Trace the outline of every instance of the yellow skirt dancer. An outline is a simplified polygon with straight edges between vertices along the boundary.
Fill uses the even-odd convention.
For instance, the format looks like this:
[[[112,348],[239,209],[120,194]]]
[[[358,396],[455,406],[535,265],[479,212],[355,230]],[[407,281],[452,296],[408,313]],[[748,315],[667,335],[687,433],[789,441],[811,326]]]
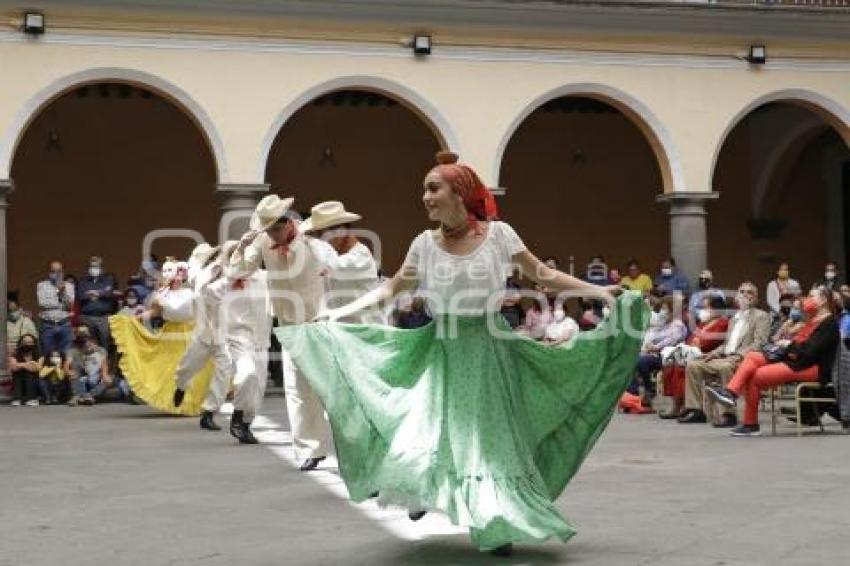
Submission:
[[[167,321],[159,332],[153,333],[132,316],[117,315],[109,318],[112,335],[120,355],[119,365],[134,394],[151,406],[168,413],[195,416],[201,414],[201,405],[206,394],[213,374],[213,367],[209,362],[193,380],[180,407],[173,406],[173,398],[176,385],[174,377],[176,368],[187,348],[192,335],[193,323],[187,322]]]

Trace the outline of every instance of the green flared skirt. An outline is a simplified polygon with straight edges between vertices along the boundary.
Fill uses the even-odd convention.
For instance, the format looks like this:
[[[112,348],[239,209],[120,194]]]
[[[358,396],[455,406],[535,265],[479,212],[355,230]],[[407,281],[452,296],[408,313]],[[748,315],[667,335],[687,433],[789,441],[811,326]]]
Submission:
[[[419,329],[407,330],[380,326],[337,323],[313,323],[274,329],[277,336],[324,404],[333,429],[340,471],[353,501],[361,501],[380,491],[380,503],[445,513],[453,523],[469,527],[473,541],[483,551],[514,542],[542,541],[554,536],[566,541],[576,532],[553,504],[612,417],[617,403],[632,376],[648,318],[648,310],[639,293],[627,293],[618,298],[613,314],[598,328],[560,346],[547,346],[511,332],[501,316],[444,316]]]

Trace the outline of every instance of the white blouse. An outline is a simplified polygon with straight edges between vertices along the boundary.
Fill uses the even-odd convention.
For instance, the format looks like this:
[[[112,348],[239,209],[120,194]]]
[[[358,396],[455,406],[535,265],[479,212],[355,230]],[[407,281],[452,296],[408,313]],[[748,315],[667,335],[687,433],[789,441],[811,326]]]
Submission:
[[[417,293],[425,298],[432,314],[480,315],[489,312],[499,312],[506,287],[506,280],[513,270],[512,256],[527,249],[510,224],[493,220],[487,226],[487,232],[483,240],[475,250],[464,256],[452,254],[440,248],[435,239],[434,231],[428,230],[416,237],[410,246],[405,263],[416,268],[419,285]]]

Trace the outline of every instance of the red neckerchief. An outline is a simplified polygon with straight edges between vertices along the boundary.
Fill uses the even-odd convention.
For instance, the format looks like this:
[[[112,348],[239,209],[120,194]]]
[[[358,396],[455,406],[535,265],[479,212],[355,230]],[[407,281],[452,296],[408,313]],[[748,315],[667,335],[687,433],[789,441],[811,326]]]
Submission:
[[[288,224],[287,232],[284,243],[278,244],[273,244],[271,247],[272,250],[276,250],[280,255],[285,257],[289,253],[291,244],[294,240],[298,233],[297,229],[293,221]]]
[[[232,286],[231,285],[232,290],[243,290],[246,288],[247,284],[247,279],[241,278],[240,278],[233,281]]]

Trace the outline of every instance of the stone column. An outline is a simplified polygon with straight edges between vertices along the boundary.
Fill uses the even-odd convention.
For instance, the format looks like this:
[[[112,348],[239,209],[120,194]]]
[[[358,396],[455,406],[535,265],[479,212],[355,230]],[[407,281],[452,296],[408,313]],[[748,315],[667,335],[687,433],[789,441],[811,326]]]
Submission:
[[[6,210],[8,206],[7,196],[13,191],[13,184],[11,179],[0,179],[0,342],[3,348],[0,358],[0,380],[8,379],[9,375],[7,364],[6,345],[7,338],[6,334],[7,312],[8,267],[7,262],[7,239]]]
[[[223,242],[229,239],[237,239],[248,230],[249,222],[259,200],[269,192],[270,185],[263,183],[224,183],[218,185],[216,191],[222,198],[220,207],[221,213],[218,232],[219,242]]]
[[[679,192],[660,195],[656,198],[659,202],[668,204],[670,208],[670,228],[671,256],[676,260],[678,267],[686,276],[693,285],[696,281],[701,270],[707,268],[707,258],[706,201],[717,199],[720,193],[715,192]]]

